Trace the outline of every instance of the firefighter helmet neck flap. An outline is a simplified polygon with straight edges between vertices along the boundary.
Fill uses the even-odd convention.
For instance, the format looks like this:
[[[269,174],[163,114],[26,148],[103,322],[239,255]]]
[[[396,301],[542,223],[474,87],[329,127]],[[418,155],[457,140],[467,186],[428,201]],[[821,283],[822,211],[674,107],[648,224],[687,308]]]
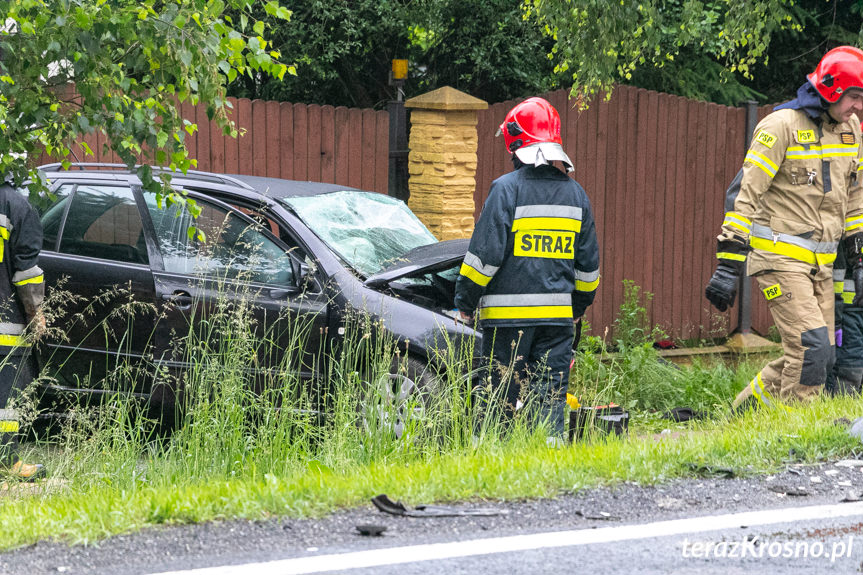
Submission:
[[[536,166],[547,164],[557,160],[565,164],[567,173],[573,170],[573,163],[562,148],[560,117],[554,107],[543,98],[533,97],[518,104],[510,110],[499,129],[498,134],[502,133],[507,150],[525,164]]]
[[[852,88],[863,89],[863,50],[850,46],[840,46],[827,52],[821,60],[813,73],[807,75],[807,79],[818,92],[822,98],[831,104],[837,102],[846,91]]]

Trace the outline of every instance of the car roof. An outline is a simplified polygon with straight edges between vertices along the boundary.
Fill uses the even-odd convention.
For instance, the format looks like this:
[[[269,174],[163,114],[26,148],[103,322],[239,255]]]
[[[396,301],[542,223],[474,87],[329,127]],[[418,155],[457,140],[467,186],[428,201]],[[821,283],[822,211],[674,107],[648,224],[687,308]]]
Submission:
[[[216,184],[220,190],[224,186],[238,188],[248,191],[255,191],[267,197],[278,199],[293,197],[306,197],[341,191],[362,191],[355,188],[339,184],[292,180],[269,177],[235,174],[221,174],[210,172],[189,170],[186,175],[175,171],[172,180],[176,184],[185,186],[207,184]],[[90,163],[71,163],[70,169],[64,170],[59,163],[39,166],[49,180],[59,180],[91,178],[112,181],[125,181],[136,176],[124,164]]]

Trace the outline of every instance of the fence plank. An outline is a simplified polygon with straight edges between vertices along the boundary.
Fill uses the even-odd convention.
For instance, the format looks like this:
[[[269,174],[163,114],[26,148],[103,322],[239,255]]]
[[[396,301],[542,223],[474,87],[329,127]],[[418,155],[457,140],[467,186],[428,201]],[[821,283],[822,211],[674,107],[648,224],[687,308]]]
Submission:
[[[280,121],[279,125],[280,141],[279,157],[281,178],[286,179],[296,179],[294,176],[294,166],[293,155],[294,143],[293,120],[293,105],[288,102],[283,102],[279,104]]]
[[[195,106],[194,116],[189,119],[197,125],[196,136],[196,149],[195,158],[197,161],[196,169],[206,171],[212,171],[211,152],[211,123],[206,114],[206,107],[202,105]]]
[[[238,133],[237,138],[233,138],[229,135],[224,135],[225,157],[225,169],[226,173],[239,174],[244,172],[240,172],[239,149],[239,141],[241,137]],[[234,109],[231,117],[235,124],[235,129],[240,130],[241,126],[240,119],[240,100],[237,100],[229,98],[229,101],[233,100]]]
[[[348,140],[349,151],[348,154],[348,167],[349,185],[360,188],[363,188],[362,179],[363,150],[364,142],[362,136],[363,114],[362,110],[354,109],[350,109],[348,113],[348,133],[355,135]]]
[[[362,150],[370,152],[370,154],[366,154],[361,159],[362,170],[361,171],[361,188],[367,190],[373,190],[375,182],[375,168],[374,164],[375,160],[373,152],[375,148],[376,120],[375,111],[368,109],[362,111]]]
[[[251,101],[251,113],[250,124],[251,128],[247,134],[247,138],[251,146],[252,158],[250,159],[251,173],[257,176],[267,176],[267,170],[266,166],[267,160],[267,148],[269,145],[267,135],[267,116],[266,101],[256,99]]]
[[[309,105],[307,108],[307,145],[308,149],[307,160],[307,171],[306,178],[310,181],[321,181],[321,110],[319,105]]]
[[[335,183],[342,185],[349,185],[350,179],[349,169],[350,147],[351,136],[350,133],[349,110],[344,107],[337,107],[335,110],[335,127],[336,131],[334,153]]]
[[[335,157],[335,109],[331,106],[321,106],[321,182],[330,183],[335,183],[335,165],[334,161]]]
[[[280,178],[280,172],[279,157],[281,145],[280,120],[280,110],[279,103],[274,101],[267,101],[265,104],[265,130],[267,143],[266,150],[265,175],[268,177]]]
[[[293,179],[306,181],[308,178],[308,121],[307,106],[303,104],[293,104],[293,131],[294,137],[293,144]]]
[[[375,184],[373,189],[379,193],[388,194],[389,160],[389,116],[387,112],[380,111],[375,113],[376,118],[375,123],[375,127],[376,131],[374,152],[373,156],[375,161]]]
[[[612,298],[606,296],[604,284],[610,276],[606,272],[610,263],[605,259],[606,247],[611,241],[611,234],[613,218],[613,199],[609,193],[608,178],[609,166],[614,165],[615,152],[616,148],[613,141],[609,139],[608,135],[611,128],[611,120],[616,113],[616,102],[604,101],[599,104],[596,142],[597,154],[597,181],[593,190],[587,190],[588,194],[591,199],[601,252],[600,265],[601,281],[597,293],[597,298],[591,318],[591,324],[597,327],[610,324],[609,318],[613,317],[612,304]]]
[[[674,278],[672,252],[674,238],[669,233],[667,226],[671,218],[675,216],[675,207],[668,193],[667,171],[665,161],[668,156],[668,143],[670,139],[669,112],[670,98],[663,94],[657,94],[656,138],[657,142],[651,159],[655,165],[653,230],[654,254],[654,282],[653,287],[655,295],[653,309],[655,322],[669,332],[671,331],[671,309],[674,304],[671,295],[671,283]]]

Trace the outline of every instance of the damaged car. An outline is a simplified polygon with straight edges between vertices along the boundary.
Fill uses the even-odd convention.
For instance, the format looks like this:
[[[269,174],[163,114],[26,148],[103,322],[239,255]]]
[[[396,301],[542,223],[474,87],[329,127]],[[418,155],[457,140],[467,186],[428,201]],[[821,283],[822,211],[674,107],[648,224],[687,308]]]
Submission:
[[[49,338],[37,348],[37,361],[51,376],[44,390],[48,395],[92,398],[118,391],[103,383],[114,366],[121,364],[145,366],[149,377],[135,378],[133,387],[122,391],[161,404],[173,401],[172,391],[159,381],[159,373],[183,371],[190,359],[177,351],[177,337],[203,318],[218,298],[246,297],[253,292],[255,321],[262,325],[301,320],[309,328],[296,367],[304,379],[313,380],[324,370],[320,350],[334,349],[345,335],[345,322],[350,310],[360,310],[379,323],[392,338],[401,343],[414,374],[421,374],[441,356],[441,347],[480,336],[473,328],[460,322],[453,306],[455,283],[469,240],[438,241],[402,201],[391,197],[334,184],[293,181],[263,177],[195,172],[172,174],[171,187],[192,201],[163,205],[163,198],[144,190],[137,176],[124,166],[107,164],[73,164],[67,170],[56,164],[41,167],[51,193],[32,200],[44,226],[44,242],[40,260],[49,289],[54,286],[67,292],[63,337]],[[132,326],[128,315],[116,310],[132,301],[157,312],[136,316]],[[271,348],[286,352],[292,344],[288,339]],[[123,294],[112,300],[104,294],[114,288]],[[282,358],[271,356],[263,361],[278,363]]]

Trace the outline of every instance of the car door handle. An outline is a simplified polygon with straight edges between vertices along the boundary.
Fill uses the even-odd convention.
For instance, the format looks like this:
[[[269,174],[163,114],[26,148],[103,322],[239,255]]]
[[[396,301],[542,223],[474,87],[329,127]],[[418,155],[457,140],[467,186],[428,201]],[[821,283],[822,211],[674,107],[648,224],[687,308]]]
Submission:
[[[177,290],[170,294],[163,294],[161,299],[174,303],[177,309],[185,310],[191,308],[193,301],[191,294],[181,290]]]
[[[300,292],[299,288],[292,287],[290,288],[284,288],[270,289],[269,294],[271,299],[277,300],[286,298],[291,295],[295,295]]]

